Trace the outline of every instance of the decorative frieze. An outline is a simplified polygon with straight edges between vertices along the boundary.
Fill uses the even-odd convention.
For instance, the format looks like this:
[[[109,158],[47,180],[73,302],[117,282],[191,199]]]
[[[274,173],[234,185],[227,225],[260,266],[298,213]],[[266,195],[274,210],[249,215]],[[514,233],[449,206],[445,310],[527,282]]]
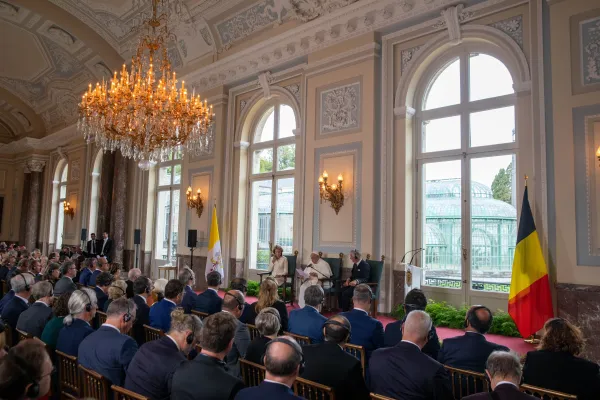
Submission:
[[[320,92],[320,119],[319,130],[321,134],[327,134],[346,131],[354,129],[360,126],[361,87],[360,82],[349,84]]]

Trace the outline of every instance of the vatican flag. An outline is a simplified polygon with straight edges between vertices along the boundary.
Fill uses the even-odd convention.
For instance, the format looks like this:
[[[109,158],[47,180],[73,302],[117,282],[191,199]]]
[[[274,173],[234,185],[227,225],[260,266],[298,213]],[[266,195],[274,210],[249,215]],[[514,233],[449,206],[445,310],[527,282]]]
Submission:
[[[213,206],[212,220],[210,232],[207,258],[206,271],[205,275],[207,275],[213,271],[218,271],[224,278],[224,271],[223,267],[221,249],[218,225],[217,218],[216,206]]]

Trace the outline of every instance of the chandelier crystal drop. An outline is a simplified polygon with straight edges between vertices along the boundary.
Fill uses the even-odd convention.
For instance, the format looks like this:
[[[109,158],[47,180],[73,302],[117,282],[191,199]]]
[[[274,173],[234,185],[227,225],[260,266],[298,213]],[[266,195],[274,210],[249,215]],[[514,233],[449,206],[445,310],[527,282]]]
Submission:
[[[90,84],[79,105],[80,117],[78,123],[78,128],[88,143],[94,142],[105,151],[120,150],[123,156],[138,161],[140,167],[146,169],[157,162],[163,161],[176,152],[182,150],[195,155],[212,154],[214,141],[214,119],[213,106],[201,100],[199,95],[188,96],[188,92],[182,80],[180,88],[168,56],[168,43],[174,39],[174,34],[168,29],[168,0],[152,0],[152,16],[143,23],[139,43],[129,71],[124,64],[119,77],[116,71],[109,82]],[[158,13],[159,5],[162,12]]]

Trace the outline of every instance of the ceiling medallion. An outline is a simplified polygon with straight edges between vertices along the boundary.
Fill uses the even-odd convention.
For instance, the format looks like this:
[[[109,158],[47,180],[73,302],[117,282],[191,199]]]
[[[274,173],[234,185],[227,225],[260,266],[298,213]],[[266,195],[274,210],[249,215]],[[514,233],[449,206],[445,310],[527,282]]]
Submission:
[[[152,0],[152,16],[142,24],[139,43],[129,71],[123,66],[118,78],[116,70],[109,83],[103,82],[89,85],[88,91],[84,93],[79,108],[80,117],[78,127],[88,143],[94,142],[105,151],[120,150],[124,157],[131,158],[139,162],[140,168],[146,169],[158,162],[165,160],[176,151],[183,150],[196,155],[212,154],[214,139],[213,125],[214,121],[213,106],[201,101],[199,95],[188,96],[188,92],[182,80],[180,89],[168,55],[168,43],[176,38],[168,26],[168,0]]]

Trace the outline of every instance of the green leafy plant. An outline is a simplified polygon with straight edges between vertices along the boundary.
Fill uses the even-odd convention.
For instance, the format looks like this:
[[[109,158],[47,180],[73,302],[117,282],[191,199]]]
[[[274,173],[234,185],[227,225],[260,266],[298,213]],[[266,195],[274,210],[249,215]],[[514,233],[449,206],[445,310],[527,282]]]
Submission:
[[[258,295],[259,289],[259,283],[255,281],[249,280],[248,282],[248,286],[247,295],[256,297]]]

